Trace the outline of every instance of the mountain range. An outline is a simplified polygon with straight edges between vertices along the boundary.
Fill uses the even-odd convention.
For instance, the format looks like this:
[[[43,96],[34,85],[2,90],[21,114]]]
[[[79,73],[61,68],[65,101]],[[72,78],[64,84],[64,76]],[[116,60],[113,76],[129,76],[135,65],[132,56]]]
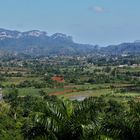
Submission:
[[[105,47],[100,47],[97,45],[83,44],[75,43],[72,38],[72,37],[65,34],[60,33],[56,33],[50,36],[46,32],[38,30],[33,30],[25,32],[15,31],[3,29],[0,29],[0,52],[6,51],[7,52],[21,53],[25,54],[38,56],[39,55],[82,55],[93,54],[112,55],[132,54],[140,54],[140,41],[136,41],[132,43],[124,43],[117,45],[112,45]]]

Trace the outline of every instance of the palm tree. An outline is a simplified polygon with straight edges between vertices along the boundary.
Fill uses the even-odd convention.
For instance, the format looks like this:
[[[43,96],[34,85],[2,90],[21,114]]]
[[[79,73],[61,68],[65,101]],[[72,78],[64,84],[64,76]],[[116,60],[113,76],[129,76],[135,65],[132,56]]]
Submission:
[[[126,107],[125,110],[121,110],[121,112],[117,112],[117,114],[112,114],[106,118],[103,124],[102,131],[102,132],[108,136],[110,136],[115,139],[126,140],[136,140],[140,139],[140,103],[138,102],[132,101],[129,103],[129,107],[126,111]]]
[[[17,109],[19,101],[18,96],[18,90],[14,88],[15,89],[10,90],[10,93],[4,97],[5,101],[9,102],[11,106],[11,107],[10,110],[11,108],[11,113],[14,119],[16,120],[17,118]]]
[[[101,117],[99,111],[97,111],[96,104],[95,100],[91,98],[82,102],[76,103],[72,103],[74,102],[64,99],[57,99],[56,103],[52,102],[47,102],[45,106],[44,107],[44,111],[42,112],[37,112],[33,115],[32,116],[32,120],[29,121],[28,125],[25,125],[24,128],[25,137],[29,139],[34,139],[40,137],[42,138],[63,140],[67,139],[68,140],[74,139],[75,140],[88,139],[90,134],[92,137],[97,138],[100,134],[99,135]]]

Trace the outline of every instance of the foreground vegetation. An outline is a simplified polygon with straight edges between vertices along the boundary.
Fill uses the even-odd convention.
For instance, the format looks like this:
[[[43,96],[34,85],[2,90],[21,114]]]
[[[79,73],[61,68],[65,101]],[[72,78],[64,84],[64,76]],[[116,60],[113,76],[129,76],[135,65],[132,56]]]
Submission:
[[[0,129],[0,139],[5,140],[12,140],[10,139],[20,140],[24,139],[30,140],[34,139],[60,140],[104,140],[136,140],[140,139],[140,73],[139,56],[109,56],[105,57],[101,56],[91,56],[83,57],[79,56],[75,57],[43,57],[45,56],[35,58],[22,56],[4,57],[0,59],[0,118],[1,122]]]
[[[4,96],[4,100],[0,104],[0,117],[1,121],[0,132],[0,139],[5,139],[9,140],[14,139],[30,139],[28,140],[35,139],[62,140],[70,139],[79,140],[94,140],[92,139],[101,140],[106,140],[104,139],[113,140],[136,140],[140,139],[140,104],[139,100],[135,100],[132,98],[130,98],[126,101],[117,101],[113,99],[109,99],[108,96],[98,97],[91,97],[84,100],[80,102],[76,101],[71,101],[67,99],[61,98],[61,99],[54,96],[43,95],[40,97],[33,97],[29,96],[21,97],[18,96],[18,91],[14,89],[8,95]]]

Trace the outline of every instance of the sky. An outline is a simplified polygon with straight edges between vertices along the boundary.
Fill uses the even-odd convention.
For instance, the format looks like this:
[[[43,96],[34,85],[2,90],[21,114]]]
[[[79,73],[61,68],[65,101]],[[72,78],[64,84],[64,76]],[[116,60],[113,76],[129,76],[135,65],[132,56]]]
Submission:
[[[58,32],[73,36],[74,41],[81,43],[86,43],[95,45],[96,44],[101,46],[105,46],[111,44],[118,44],[122,42],[132,42],[136,40],[140,40],[140,0],[0,0],[0,28],[4,28],[14,30],[25,31],[32,30],[36,29],[46,31],[50,35],[54,33]]]

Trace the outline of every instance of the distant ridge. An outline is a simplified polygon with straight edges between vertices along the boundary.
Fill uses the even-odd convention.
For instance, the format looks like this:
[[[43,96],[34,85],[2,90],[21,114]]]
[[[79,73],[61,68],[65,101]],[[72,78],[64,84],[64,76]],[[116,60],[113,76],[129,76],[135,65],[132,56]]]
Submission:
[[[8,30],[0,28],[0,49],[1,53],[4,52],[8,51],[9,52],[20,53],[37,56],[40,55],[70,55],[68,56],[75,55],[90,55],[94,54],[105,55],[113,55],[132,54],[140,54],[140,40],[137,40],[131,43],[124,43],[117,45],[112,45],[105,47],[100,48],[98,45],[81,44],[73,42],[72,36],[69,36],[65,34],[60,33],[56,33],[50,36],[47,35],[47,32],[38,30],[33,30],[25,32],[22,32],[14,30]]]
[[[77,55],[81,54],[92,53],[96,52],[97,48],[97,46],[90,45],[86,44],[79,44],[74,42],[71,36],[66,36],[68,35],[60,33],[56,33],[50,36],[48,36],[46,32],[37,30],[33,30],[25,32],[13,31],[0,28],[0,50],[11,51],[13,51],[19,53],[23,53],[33,55]]]
[[[124,43],[117,45],[111,45],[104,48],[101,48],[100,52],[104,53],[104,54],[119,55],[128,54],[133,55],[140,54],[140,42],[139,41],[135,41],[131,43]]]

